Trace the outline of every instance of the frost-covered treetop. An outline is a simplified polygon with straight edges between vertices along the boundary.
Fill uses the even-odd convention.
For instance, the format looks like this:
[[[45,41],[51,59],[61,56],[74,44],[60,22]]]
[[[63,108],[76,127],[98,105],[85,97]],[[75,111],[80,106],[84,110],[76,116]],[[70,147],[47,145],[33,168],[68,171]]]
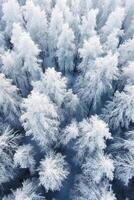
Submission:
[[[46,191],[50,190],[54,191],[56,190],[60,190],[61,186],[62,186],[62,182],[66,179],[69,173],[66,161],[64,160],[64,156],[63,156],[59,153],[57,154],[51,153],[44,157],[46,158],[41,160],[39,171],[39,175],[40,183],[45,187]]]
[[[124,88],[124,91],[120,92],[118,91],[114,94],[113,101],[109,101],[104,110],[104,115],[103,113],[104,118],[109,124],[111,128],[117,129],[121,127],[128,128],[130,124],[134,122],[134,87],[133,85],[129,85]]]
[[[34,90],[39,91],[49,96],[51,100],[59,106],[63,103],[65,95],[66,95],[67,89],[67,80],[64,76],[63,78],[62,75],[60,72],[56,72],[54,68],[48,68],[42,77],[41,81],[33,82],[33,84]]]
[[[59,119],[57,111],[57,107],[53,104],[47,96],[34,91],[29,95],[29,97],[25,99],[24,100],[22,106],[23,110],[24,110],[21,117],[21,120],[26,131],[26,135],[32,135],[34,140],[38,142],[41,146],[45,148],[48,144],[48,146],[54,142],[56,142],[57,138],[58,131],[59,125]]]

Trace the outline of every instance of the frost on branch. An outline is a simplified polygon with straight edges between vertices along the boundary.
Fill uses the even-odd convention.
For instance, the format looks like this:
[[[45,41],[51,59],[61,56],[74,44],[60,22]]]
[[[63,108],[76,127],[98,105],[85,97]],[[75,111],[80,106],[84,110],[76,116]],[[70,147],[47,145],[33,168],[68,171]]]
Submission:
[[[65,160],[64,161],[64,156],[63,156],[59,153],[57,154],[51,153],[47,155],[46,156],[44,159],[42,159],[40,163],[39,174],[40,183],[45,187],[46,191],[51,190],[53,191],[60,190],[61,186],[62,186],[62,182],[66,179],[69,173],[67,164]]]

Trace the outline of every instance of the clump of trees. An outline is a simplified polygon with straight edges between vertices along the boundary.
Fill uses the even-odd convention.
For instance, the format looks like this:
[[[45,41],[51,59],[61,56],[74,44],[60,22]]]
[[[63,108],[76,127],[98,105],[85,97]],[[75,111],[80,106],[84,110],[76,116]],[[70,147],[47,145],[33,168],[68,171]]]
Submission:
[[[129,184],[133,184],[134,170],[134,56],[134,5],[133,0],[66,0],[0,0],[0,200],[52,200],[56,199],[91,200],[104,200],[133,199],[133,194],[131,194]]]

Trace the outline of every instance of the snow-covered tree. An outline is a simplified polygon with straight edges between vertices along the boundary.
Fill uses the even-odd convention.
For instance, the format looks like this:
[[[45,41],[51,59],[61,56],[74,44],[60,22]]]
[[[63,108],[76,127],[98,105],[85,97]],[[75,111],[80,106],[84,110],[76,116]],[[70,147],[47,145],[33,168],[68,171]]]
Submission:
[[[5,24],[5,32],[10,39],[12,31],[12,30],[14,22],[15,23],[20,23],[24,22],[22,20],[21,8],[17,0],[8,0],[4,2],[2,8],[3,14],[2,19]]]
[[[111,186],[107,187],[109,188],[104,187],[102,190],[101,200],[117,200],[117,199],[111,188]]]
[[[33,83],[33,87],[35,91],[42,93],[48,96],[56,105],[60,107],[62,104],[64,100],[67,90],[67,78],[62,76],[61,72],[56,72],[54,68],[48,68],[42,77],[41,80],[34,82]]]
[[[20,166],[22,168],[30,168],[28,169],[32,172],[34,171],[35,163],[33,152],[33,147],[29,144],[27,145],[19,146],[14,155],[14,160],[15,166]]]
[[[19,102],[20,104],[20,98],[18,94],[18,90],[16,86],[14,85],[12,85],[12,81],[10,79],[6,79],[4,75],[4,74],[1,73],[0,76],[0,117],[2,117],[4,122],[9,122],[9,123],[17,126],[18,122],[18,118],[20,115],[20,107]]]
[[[116,168],[115,173],[116,173],[115,177],[123,182],[125,186],[126,185],[127,186],[131,178],[132,179],[134,175],[134,157],[128,154],[123,155],[125,156],[121,156],[120,154],[119,158],[117,155],[115,165]]]
[[[18,190],[13,191],[11,195],[6,196],[1,200],[25,200],[23,199],[28,200],[35,200],[33,199],[37,200],[39,199],[41,200],[45,200],[45,197],[44,197],[37,193],[37,189],[38,189],[37,185],[38,183],[37,181],[33,179],[32,181],[28,179],[24,181],[21,188],[16,189]]]
[[[105,95],[110,95],[113,89],[113,81],[118,79],[118,54],[114,54],[114,55],[109,52],[105,57],[101,57],[96,59],[94,63],[94,67],[91,68],[93,69],[88,70],[84,77],[80,75],[78,78],[78,80],[75,86],[76,88],[76,92],[78,93],[78,97],[79,97],[84,107],[85,105],[88,112],[88,108],[90,112],[91,105],[94,111],[97,110],[98,106],[101,105],[102,97]]]
[[[66,127],[65,128],[63,131],[61,139],[61,143],[64,145],[67,145],[71,140],[76,139],[79,135],[79,130],[77,122],[74,120],[70,123],[72,124],[70,124]]]
[[[123,184],[127,186],[131,178],[132,179],[134,175],[134,140],[134,130],[126,132],[123,135],[123,137],[119,136],[114,138],[112,145],[111,143],[110,149],[112,153],[115,164],[115,177],[123,182]]]
[[[48,147],[52,145],[53,143],[57,141],[59,128],[59,118],[57,108],[50,100],[47,96],[34,91],[32,91],[32,93],[27,97],[29,98],[24,99],[22,106],[23,114],[22,112],[21,120],[27,136],[32,135],[33,139],[39,143],[43,149],[44,150]]]
[[[127,66],[123,68],[123,75],[122,75],[124,80],[126,83],[131,85],[132,84],[133,86],[134,82],[134,76],[133,78],[134,69],[134,62],[130,61]]]
[[[94,184],[93,181],[88,180],[84,175],[78,177],[75,183],[75,187],[74,190],[71,195],[71,199],[77,200],[78,199],[83,200],[87,199],[88,200],[116,200],[115,194],[113,192],[111,188],[111,185],[106,181],[102,182],[99,184]]]
[[[107,123],[108,121],[109,126],[114,129],[124,128],[128,128],[130,124],[134,122],[134,101],[133,96],[134,92],[134,86],[132,86],[130,85],[126,86],[122,92],[116,91],[112,100],[113,101],[109,101],[103,111],[103,118],[104,118]]]
[[[111,134],[109,131],[107,124],[96,116],[93,116],[89,119],[85,119],[81,122],[78,124],[79,130],[79,136],[75,143],[74,148],[76,152],[77,156],[77,159],[81,161],[82,158],[82,160],[84,159],[84,155],[90,155],[95,151],[99,150],[103,150],[107,147],[106,146],[105,140],[110,139],[111,139]]]
[[[116,52],[118,47],[120,43],[120,40],[123,35],[123,34],[122,30],[116,28],[114,29],[113,29],[107,37],[106,41],[103,45],[103,48],[104,52],[110,51],[114,53]]]
[[[133,2],[132,0],[127,0],[129,1],[124,1],[125,7],[126,16],[125,18],[123,28],[124,26],[124,33],[125,31],[124,39],[127,40],[133,36],[134,28],[134,17],[133,13],[134,9]]]
[[[95,35],[96,35],[96,20],[98,12],[98,9],[91,9],[87,14],[87,16],[82,16],[82,22],[80,26],[81,38],[81,42],[85,41],[83,40],[88,40],[90,36],[91,37]]]
[[[32,40],[27,32],[25,32],[19,24],[14,24],[12,34],[11,42],[12,42],[15,53],[18,54],[18,58],[20,62],[22,61],[23,66],[23,70],[30,74],[32,79],[35,80],[39,78],[40,76],[40,70],[38,62],[39,62],[38,57],[40,51],[38,47]]]
[[[74,59],[75,50],[74,39],[74,34],[71,28],[70,29],[68,24],[64,24],[62,28],[62,31],[60,35],[59,36],[57,44],[57,51],[58,63],[60,71],[61,71],[65,74],[66,72],[71,71],[69,72],[73,71],[74,67],[73,61]]]
[[[40,49],[45,52],[47,49],[47,21],[45,11],[41,9],[42,8],[38,6],[40,5],[34,5],[33,1],[32,0],[28,0],[27,2],[26,0],[26,4],[23,8],[24,18],[26,22],[26,28],[30,34],[34,42],[39,45]]]
[[[120,53],[119,59],[119,63],[122,65],[126,64],[128,61],[134,61],[133,56],[134,50],[133,46],[134,48],[134,37],[131,38],[123,43],[124,44],[120,45],[119,50],[119,55]]]
[[[50,18],[52,10],[53,10],[52,7],[54,6],[55,2],[55,0],[34,0],[32,1],[36,4],[34,5],[39,5],[44,11],[45,9],[45,11],[47,15],[48,19]]]
[[[99,8],[98,22],[97,26],[98,24],[98,30],[105,24],[108,18],[113,11],[116,11],[114,10],[118,7],[121,7],[123,2],[122,0],[110,0],[108,1],[104,0],[100,0],[96,2],[95,0],[94,6],[98,8]]]
[[[64,22],[63,18],[63,14],[57,6],[55,6],[55,7],[52,11],[51,19],[50,21],[48,33],[48,39],[49,37],[48,41],[49,55],[52,62],[53,63],[55,64],[55,60],[57,55],[56,54],[57,46],[59,35],[60,35],[62,31],[62,27]]]
[[[116,7],[116,9],[112,12],[110,14],[106,22],[106,23],[102,28],[102,36],[104,39],[110,34],[113,29],[114,26],[114,29],[122,29],[123,19],[124,21],[125,15],[125,9],[122,7]]]
[[[80,160],[81,171],[82,169],[82,175],[78,175],[78,178],[76,178],[74,191],[73,192],[73,199],[77,199],[79,196],[81,200],[87,199],[90,200],[98,200],[105,197],[105,193],[109,194],[110,197],[114,199],[114,195],[110,192],[108,188],[109,186],[109,181],[113,180],[114,174],[113,176],[114,168],[113,161],[108,155],[104,154],[104,150],[106,147],[106,141],[107,139],[111,139],[111,134],[109,131],[108,127],[105,123],[105,122],[100,119],[96,116],[92,116],[90,119],[84,120],[78,124],[79,134],[79,136],[77,132],[76,125],[75,126],[75,130],[78,136],[74,137],[76,138],[77,137],[76,141],[74,144],[74,148],[76,152],[76,157],[79,162]],[[71,136],[73,134],[65,132],[67,133],[67,134]],[[104,188],[106,189],[104,194]],[[74,139],[73,137],[70,139]]]
[[[85,0],[84,5],[83,2],[84,1],[80,0],[76,3],[79,5],[79,15],[82,16],[86,15],[93,6],[93,4],[92,0]]]
[[[93,157],[92,156],[89,158],[87,157],[85,162],[82,166],[82,169],[83,173],[87,179],[92,181],[93,179],[96,184],[100,183],[103,178],[104,177],[110,179],[108,180],[113,180],[114,175],[113,174],[114,169],[113,160],[108,157],[109,156],[103,155],[103,153],[99,153]]]
[[[67,117],[67,119],[73,119],[71,118],[76,117],[76,119],[78,114],[78,117],[83,115],[83,110],[80,104],[79,99],[76,93],[75,95],[72,90],[73,89],[69,89],[66,94],[65,97],[63,105],[63,108],[62,108],[65,115],[65,121]]]
[[[54,200],[59,199],[90,200],[114,200],[119,199],[124,200],[128,198],[133,200],[133,192],[129,191],[133,189],[134,167],[134,78],[134,0],[0,0],[0,200],[41,200],[46,198]]]
[[[65,157],[60,154],[61,153],[55,154],[51,152],[50,154],[46,155],[45,159],[42,159],[40,164],[39,171],[39,175],[40,183],[45,187],[46,191],[50,190],[53,191],[60,190],[61,186],[62,186],[62,182],[66,179],[69,173],[68,167],[66,162],[64,158]]]
[[[81,72],[85,74],[85,73],[93,67],[93,60],[99,56],[103,53],[102,47],[100,42],[100,38],[96,35],[89,38],[89,39],[84,41],[83,47],[79,49],[80,57],[82,60],[82,61],[78,67],[78,68]]]
[[[63,130],[61,143],[65,145],[69,143],[69,142],[73,140],[73,148],[76,152],[76,160],[79,162],[83,161],[87,157],[89,160],[88,156],[95,152],[99,150],[100,152],[104,150],[106,147],[106,140],[112,138],[108,128],[107,124],[96,115],[92,116],[90,117],[92,118],[83,119],[81,122],[77,123],[77,122],[73,120],[71,124],[70,124]],[[92,155],[91,158],[92,160]]]
[[[16,149],[18,145],[18,140],[21,138],[16,134],[8,127],[2,127],[0,131],[0,156],[1,154],[0,163],[0,186],[3,183],[8,182],[9,180],[14,178],[14,174],[13,153],[15,149]]]
[[[26,95],[29,91],[30,90],[31,80],[38,80],[40,77],[42,72],[40,67],[39,64],[39,60],[38,58],[40,51],[38,47],[32,40],[27,32],[25,32],[19,24],[14,24],[12,33],[11,42],[13,45],[13,50],[9,51],[6,51],[2,56],[2,64],[3,64],[2,68],[2,72],[7,76],[13,79],[13,81],[18,87],[21,91],[22,95]]]
[[[34,90],[43,94],[47,95],[54,104],[56,104],[61,111],[61,115],[65,114],[66,117],[65,118],[73,116],[76,112],[79,104],[79,100],[77,96],[78,95],[73,94],[73,92],[72,90],[67,88],[67,78],[62,76],[61,72],[58,72],[53,69],[55,68],[48,68],[42,77],[40,81],[33,82],[33,86]]]
[[[73,24],[74,19],[71,10],[70,12],[70,7],[68,5],[68,0],[57,0],[56,2],[56,6],[59,8],[63,15],[64,22],[68,24],[69,24],[70,28]]]

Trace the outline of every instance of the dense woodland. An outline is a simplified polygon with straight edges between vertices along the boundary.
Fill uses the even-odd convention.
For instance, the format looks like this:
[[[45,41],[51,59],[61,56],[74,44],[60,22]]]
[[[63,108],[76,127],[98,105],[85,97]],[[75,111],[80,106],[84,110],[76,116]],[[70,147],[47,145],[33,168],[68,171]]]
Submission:
[[[0,0],[0,200],[134,200],[134,77],[134,0]]]

